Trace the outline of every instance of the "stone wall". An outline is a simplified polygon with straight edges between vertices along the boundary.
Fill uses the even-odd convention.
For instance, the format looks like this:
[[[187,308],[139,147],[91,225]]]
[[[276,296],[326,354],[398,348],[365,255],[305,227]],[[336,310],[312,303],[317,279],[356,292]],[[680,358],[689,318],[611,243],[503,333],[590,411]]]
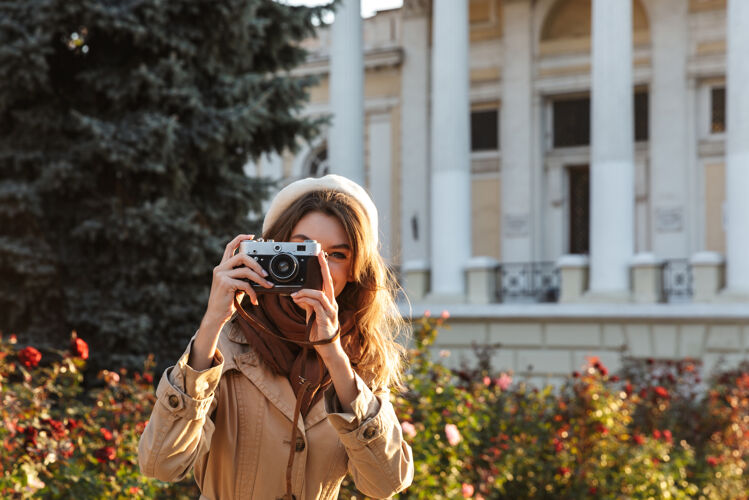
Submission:
[[[709,372],[723,359],[726,366],[733,366],[749,358],[749,307],[738,304],[717,304],[651,305],[619,304],[479,305],[454,305],[443,307],[434,304],[414,306],[413,317],[421,317],[425,311],[438,316],[445,309],[451,314],[446,327],[441,330],[434,348],[435,357],[442,355],[445,363],[454,367],[459,367],[463,359],[473,366],[476,360],[473,345],[496,346],[492,359],[492,367],[496,370],[512,370],[517,378],[526,378],[537,385],[558,384],[574,370],[579,370],[589,356],[597,356],[613,373],[620,368],[623,357],[666,359],[692,358],[702,362],[705,374]]]

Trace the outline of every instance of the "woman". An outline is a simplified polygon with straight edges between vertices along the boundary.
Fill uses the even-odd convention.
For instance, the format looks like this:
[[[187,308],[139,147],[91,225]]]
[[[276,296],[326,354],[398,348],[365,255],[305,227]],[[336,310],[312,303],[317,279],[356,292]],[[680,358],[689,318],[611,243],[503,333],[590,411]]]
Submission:
[[[270,289],[267,272],[248,255],[235,252],[240,242],[253,236],[241,234],[228,244],[220,264],[215,268],[207,309],[197,333],[176,365],[165,370],[157,389],[157,402],[139,444],[139,460],[142,473],[167,481],[179,480],[192,469],[203,496],[208,499],[337,499],[341,482],[348,469],[361,493],[378,498],[388,497],[409,486],[413,476],[412,450],[405,442],[388,396],[390,387],[399,386],[402,370],[403,349],[394,339],[404,326],[394,302],[394,284],[377,249],[377,209],[364,189],[344,177],[330,175],[317,179],[304,179],[290,184],[274,198],[263,223],[263,238],[283,241],[317,240],[323,251],[317,256],[322,273],[322,290],[304,288],[290,296],[256,292],[245,279]],[[240,306],[243,294],[251,304]]]

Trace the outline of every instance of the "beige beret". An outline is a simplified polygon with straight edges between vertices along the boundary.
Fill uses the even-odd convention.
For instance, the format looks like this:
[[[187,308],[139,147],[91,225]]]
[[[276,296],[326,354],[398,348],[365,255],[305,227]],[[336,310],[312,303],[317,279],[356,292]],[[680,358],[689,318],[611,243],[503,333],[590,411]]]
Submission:
[[[333,173],[319,178],[310,177],[298,180],[286,186],[274,197],[266,214],[263,225],[263,234],[267,231],[284,211],[295,201],[309,192],[330,190],[344,193],[357,200],[363,208],[367,216],[376,244],[378,237],[378,213],[373,201],[365,189],[358,184],[345,177]]]

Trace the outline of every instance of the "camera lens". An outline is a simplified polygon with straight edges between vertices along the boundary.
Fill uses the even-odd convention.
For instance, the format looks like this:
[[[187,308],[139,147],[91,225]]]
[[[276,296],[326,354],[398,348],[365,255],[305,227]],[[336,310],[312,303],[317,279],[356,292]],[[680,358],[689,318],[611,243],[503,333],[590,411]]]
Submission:
[[[269,271],[271,278],[278,282],[286,282],[291,280],[296,276],[298,268],[298,261],[294,256],[286,253],[282,253],[275,256],[270,260]]]

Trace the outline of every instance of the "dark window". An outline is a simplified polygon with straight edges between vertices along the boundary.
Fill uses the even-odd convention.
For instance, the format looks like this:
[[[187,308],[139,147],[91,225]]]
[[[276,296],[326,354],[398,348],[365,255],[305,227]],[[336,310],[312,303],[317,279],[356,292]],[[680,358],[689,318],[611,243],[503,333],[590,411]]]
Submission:
[[[572,167],[568,169],[569,179],[569,252],[572,254],[589,254],[590,214],[590,177],[589,166],[584,166]]]
[[[590,144],[590,100],[588,96],[582,98],[558,100],[553,102],[553,126],[554,148],[565,147],[582,146]]]
[[[648,92],[645,91],[641,92],[636,92],[634,96],[634,124],[635,128],[634,132],[635,136],[635,141],[647,141],[649,138],[649,96]]]
[[[590,97],[583,97],[574,99],[561,99],[553,102],[553,144],[555,148],[582,146],[590,145]],[[634,97],[634,135],[635,141],[647,141],[649,136],[648,92],[635,92]]]
[[[725,94],[725,87],[715,87],[711,89],[711,133],[722,133],[726,131]]]
[[[498,110],[494,109],[489,110],[471,111],[471,151],[497,151],[499,148],[498,131]]]

